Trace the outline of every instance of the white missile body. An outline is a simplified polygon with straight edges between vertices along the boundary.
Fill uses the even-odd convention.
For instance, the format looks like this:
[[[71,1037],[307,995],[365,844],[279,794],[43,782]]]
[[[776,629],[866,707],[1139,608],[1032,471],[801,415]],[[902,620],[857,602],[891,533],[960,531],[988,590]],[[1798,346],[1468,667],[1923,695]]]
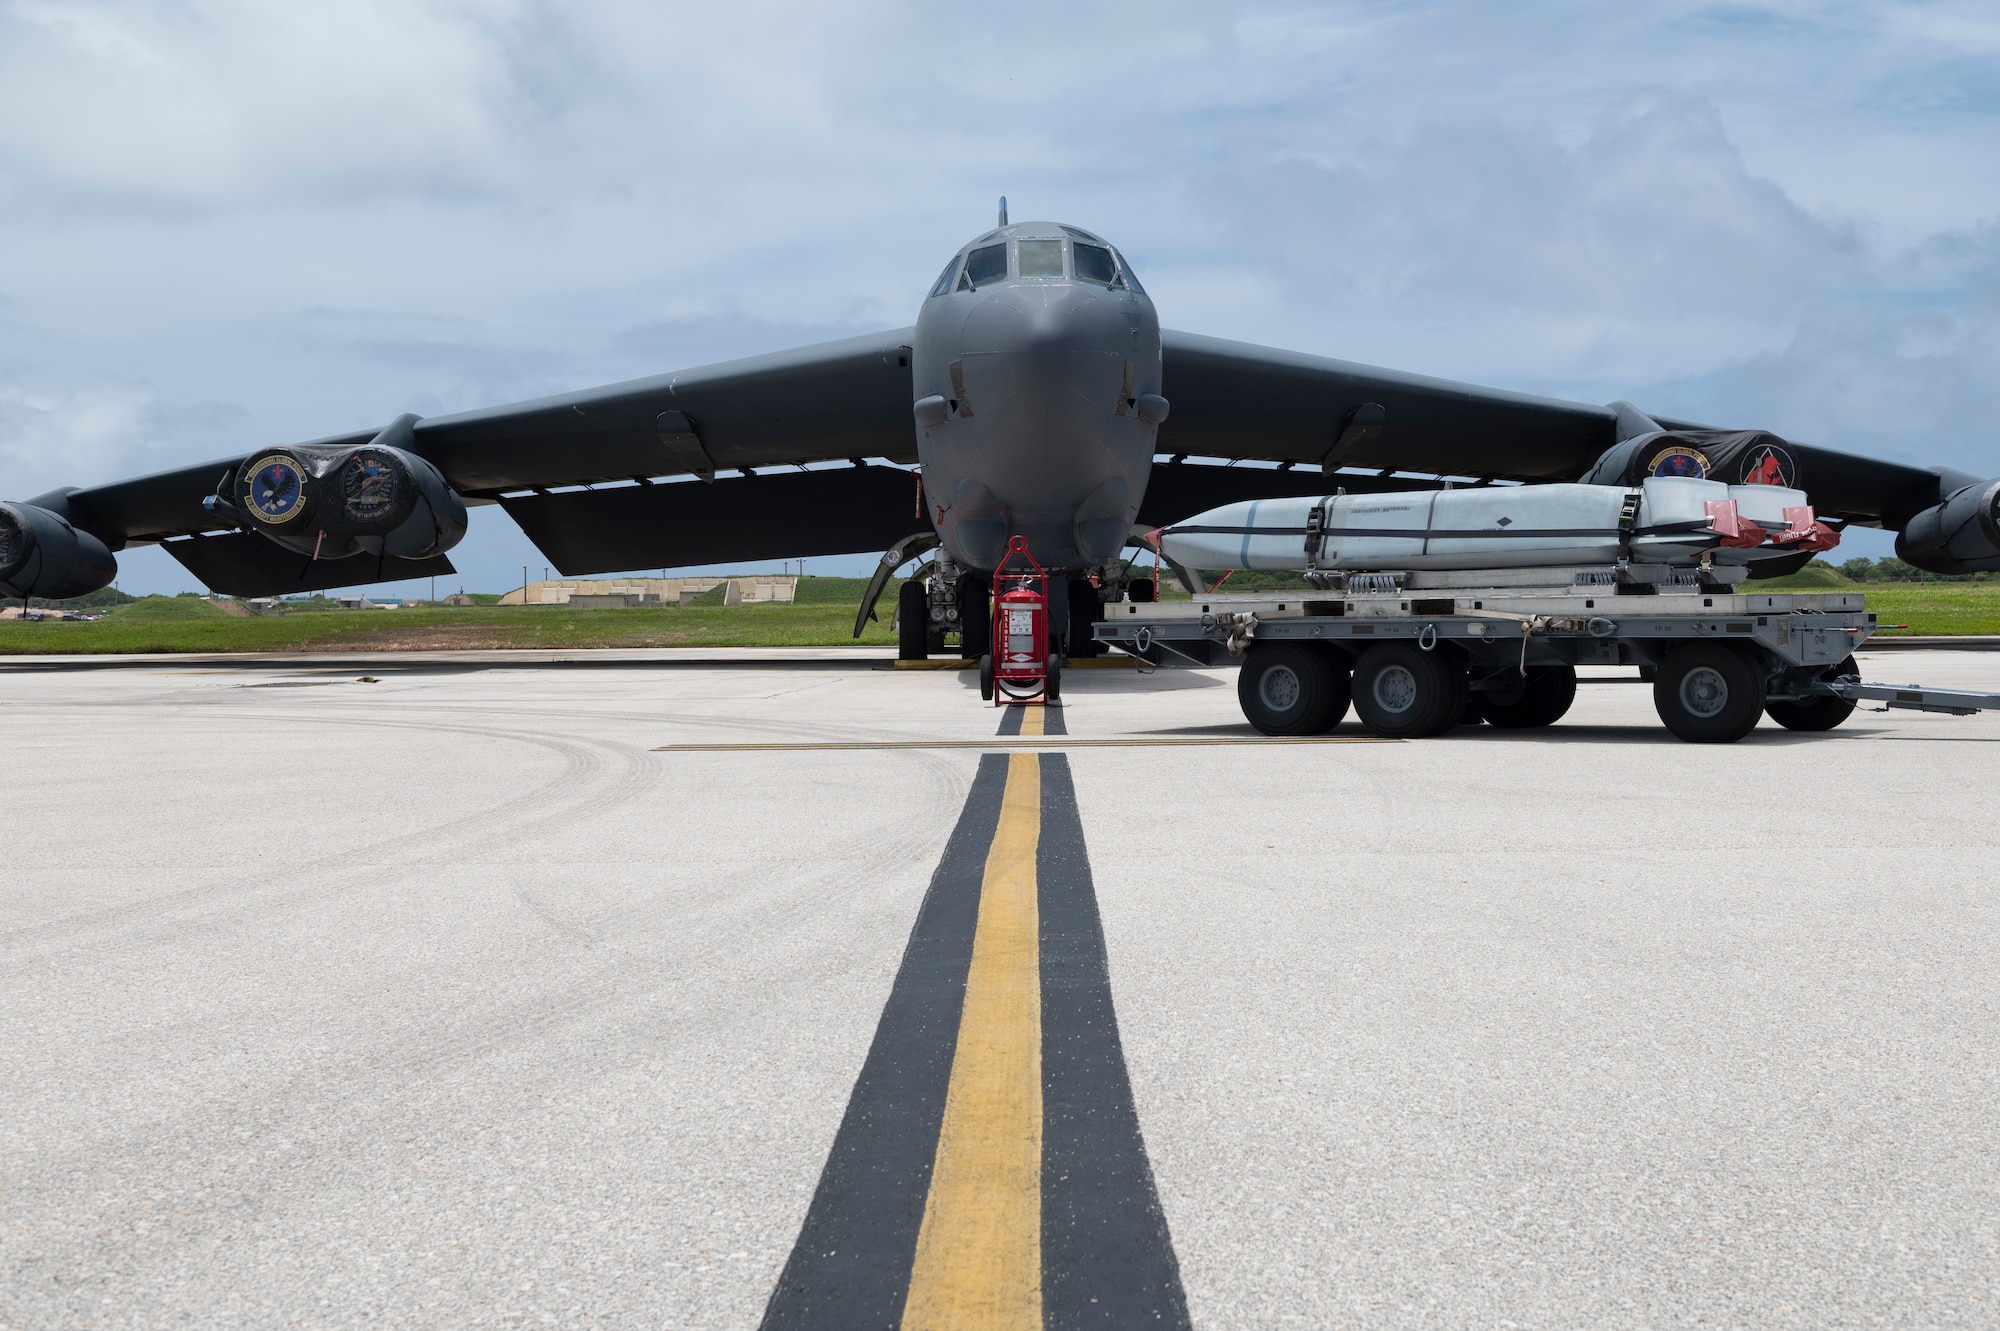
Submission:
[[[1647,478],[1638,489],[1600,485],[1556,484],[1269,499],[1224,505],[1163,530],[1163,553],[1184,567],[1216,571],[1228,569],[1295,570],[1308,569],[1376,570],[1496,569],[1611,563],[1624,556],[1633,562],[1692,565],[1706,555],[1717,563],[1741,563],[1780,552],[1768,546],[1722,548],[1726,533],[1713,525],[1733,500],[1735,516],[1777,535],[1793,531],[1799,513],[1813,523],[1806,495],[1800,490],[1766,485],[1730,485],[1691,478]],[[1313,512],[1319,512],[1317,552],[1307,551]],[[1824,548],[1838,537],[1815,524],[1821,542],[1803,548]],[[1626,504],[1635,498],[1637,511],[1627,519]]]

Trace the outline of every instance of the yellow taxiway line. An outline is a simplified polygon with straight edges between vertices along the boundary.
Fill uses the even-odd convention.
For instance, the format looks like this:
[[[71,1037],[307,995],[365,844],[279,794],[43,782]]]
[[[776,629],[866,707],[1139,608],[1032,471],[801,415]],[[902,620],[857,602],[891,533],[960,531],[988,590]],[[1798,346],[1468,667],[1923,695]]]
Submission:
[[[901,1324],[904,1331],[1039,1331],[1043,1323],[1041,1227],[1042,1110],[1041,1015],[1037,859],[1040,825],[1040,760],[1031,754],[1012,755],[999,820],[987,859],[964,1001],[938,1145]]]

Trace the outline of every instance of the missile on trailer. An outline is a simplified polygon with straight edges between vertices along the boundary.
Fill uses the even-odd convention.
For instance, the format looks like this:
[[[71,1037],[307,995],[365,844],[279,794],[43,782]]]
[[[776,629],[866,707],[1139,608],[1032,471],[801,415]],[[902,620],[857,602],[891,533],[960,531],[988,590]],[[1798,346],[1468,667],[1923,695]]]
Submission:
[[[1747,563],[1774,555],[1831,549],[1840,536],[1816,519],[1803,491],[1770,485],[1730,485],[1692,478],[1662,477],[1632,488],[1572,483],[1270,499],[1224,505],[1161,530],[1164,555],[1188,568],[1284,570],[1475,570],[1632,562],[1682,565]]]

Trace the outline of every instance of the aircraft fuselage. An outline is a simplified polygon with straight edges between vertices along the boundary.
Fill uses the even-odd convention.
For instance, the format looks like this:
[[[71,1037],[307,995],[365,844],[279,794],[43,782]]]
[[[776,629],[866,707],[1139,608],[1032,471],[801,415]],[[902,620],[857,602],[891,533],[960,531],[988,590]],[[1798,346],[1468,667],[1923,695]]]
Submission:
[[[960,250],[925,301],[916,325],[912,362],[917,438],[928,512],[949,555],[968,569],[989,571],[1000,561],[1010,534],[1024,535],[1035,558],[1052,571],[1075,571],[1118,559],[1150,475],[1158,422],[1163,416],[1160,325],[1153,304],[1112,246],[1088,232],[1054,223],[1024,222],[989,231]]]

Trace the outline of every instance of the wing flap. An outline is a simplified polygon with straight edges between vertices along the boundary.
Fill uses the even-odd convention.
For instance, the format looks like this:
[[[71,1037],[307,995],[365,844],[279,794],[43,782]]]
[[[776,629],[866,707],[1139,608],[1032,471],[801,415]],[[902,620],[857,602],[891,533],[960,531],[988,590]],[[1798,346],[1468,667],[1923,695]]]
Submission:
[[[726,478],[707,484],[691,482],[632,486],[506,498],[499,500],[534,543],[565,576],[759,560],[880,552],[910,533],[930,529],[918,505],[915,479],[897,468],[866,466]]]
[[[338,560],[315,560],[284,549],[254,533],[240,532],[163,542],[162,547],[212,591],[239,597],[279,596],[380,582],[455,574],[455,567],[443,556],[417,560],[360,555]]]
[[[1370,493],[1438,488],[1443,482],[1421,479],[1250,467],[1231,467],[1171,461],[1155,462],[1136,521],[1149,528],[1167,525],[1222,505],[1266,498],[1328,495],[1344,488],[1348,493]]]

